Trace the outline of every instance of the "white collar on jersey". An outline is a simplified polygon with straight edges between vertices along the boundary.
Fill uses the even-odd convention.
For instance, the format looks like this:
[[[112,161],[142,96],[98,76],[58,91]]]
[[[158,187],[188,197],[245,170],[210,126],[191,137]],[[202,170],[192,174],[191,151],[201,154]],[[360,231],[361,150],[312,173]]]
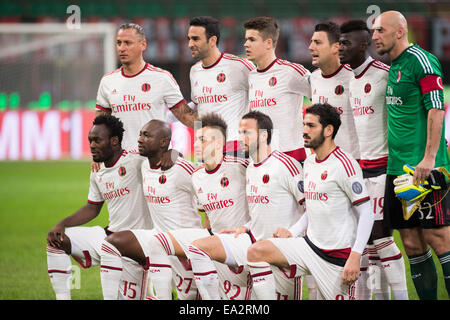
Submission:
[[[370,56],[360,65],[360,66],[355,69],[353,69],[353,71],[355,75],[356,76],[360,75],[365,69],[374,59]]]

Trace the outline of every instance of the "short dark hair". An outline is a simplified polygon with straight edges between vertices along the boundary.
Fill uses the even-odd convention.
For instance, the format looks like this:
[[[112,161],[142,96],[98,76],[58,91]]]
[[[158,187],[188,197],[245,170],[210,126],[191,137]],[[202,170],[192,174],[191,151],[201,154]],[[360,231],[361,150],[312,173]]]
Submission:
[[[143,27],[137,24],[133,23],[124,23],[120,25],[118,30],[134,29],[137,33],[137,34],[141,36],[142,40],[146,39],[145,38],[145,32]]]
[[[259,31],[263,39],[265,40],[268,38],[272,39],[273,43],[273,47],[275,47],[279,37],[280,30],[277,22],[274,18],[265,16],[260,16],[262,17],[257,17],[249,19],[243,23],[246,30],[250,29]]]
[[[334,129],[333,131],[332,138],[334,139],[338,131],[341,124],[340,114],[334,107],[327,103],[322,104],[314,104],[306,109],[306,114],[311,114],[315,115],[319,117],[319,121],[324,129],[328,125],[332,125]]]
[[[317,32],[322,31],[327,33],[328,39],[331,45],[333,43],[339,42],[340,34],[340,29],[339,25],[331,21],[325,21],[320,23],[315,26],[315,32]]]
[[[197,120],[201,122],[201,128],[208,127],[210,127],[218,129],[223,135],[225,144],[227,137],[227,129],[228,127],[226,123],[220,115],[216,113],[207,113],[202,116]]]
[[[365,21],[361,20],[349,20],[351,21],[344,22],[340,27],[340,34],[344,34],[356,31],[366,31],[367,33],[366,39],[365,39],[368,44],[370,44],[371,40],[371,34],[372,34]]]
[[[217,40],[216,43],[218,44],[219,43],[220,35],[220,25],[219,20],[216,19],[210,16],[197,16],[199,17],[195,17],[190,20],[190,26],[197,26],[204,27],[207,39],[208,41],[212,36],[216,36]]]
[[[269,145],[271,142],[273,130],[273,123],[270,117],[267,115],[261,112],[257,111],[250,111],[241,118],[244,119],[255,119],[257,123],[258,129],[259,130],[265,130],[267,133],[267,144]]]
[[[117,118],[116,117],[109,114],[103,114],[96,117],[93,122],[93,125],[104,125],[108,128],[110,135],[109,133],[109,138],[111,138],[115,136],[117,136],[119,141],[119,144],[121,144],[123,138],[123,134],[125,130],[123,127],[123,123]]]

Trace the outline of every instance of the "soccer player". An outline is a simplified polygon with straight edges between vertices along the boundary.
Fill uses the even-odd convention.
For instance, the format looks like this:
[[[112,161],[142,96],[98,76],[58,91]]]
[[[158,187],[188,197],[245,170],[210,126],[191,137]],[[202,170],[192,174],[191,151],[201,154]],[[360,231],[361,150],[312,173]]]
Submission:
[[[125,131],[124,135],[123,148],[127,151],[138,153],[136,138],[145,123],[153,119],[166,121],[167,113],[167,107],[186,126],[193,128],[197,113],[188,106],[180,91],[178,84],[170,72],[154,66],[144,61],[143,54],[147,47],[144,30],[141,26],[131,23],[126,23],[119,27],[116,37],[116,51],[122,66],[114,71],[106,74],[102,78],[98,89],[96,107],[98,113],[110,113],[119,118],[123,122]]]
[[[294,133],[302,131],[302,108],[304,97],[310,98],[311,92],[308,79],[310,72],[301,65],[276,58],[275,51],[280,31],[276,20],[270,17],[256,17],[244,22],[245,34],[245,47],[247,58],[256,64],[257,69],[251,71],[249,75],[249,102],[251,111],[259,111],[267,115],[272,119],[274,127],[273,147],[301,162],[306,158],[306,152],[301,138]]]
[[[348,65],[342,64],[339,59],[339,40],[340,32],[339,25],[333,22],[324,22],[316,25],[309,48],[312,56],[312,63],[317,69],[312,72],[310,77],[312,96],[312,101],[314,104],[327,103],[335,107],[339,112],[341,116],[341,126],[335,140],[336,144],[345,151],[350,153],[354,159],[360,159],[359,146],[352,111],[349,100],[349,81],[354,75],[351,69]]]
[[[306,110],[303,133],[306,147],[313,148],[315,153],[309,156],[304,163],[304,179],[299,187],[305,194],[305,213],[298,222],[289,229],[285,227],[274,231],[274,238],[256,242],[248,250],[247,259],[252,274],[255,293],[259,299],[275,299],[275,286],[270,264],[295,270],[297,275],[312,274],[317,284],[320,296],[328,300],[343,300],[352,299],[353,285],[358,277],[360,269],[360,257],[369,238],[373,223],[373,213],[358,163],[348,153],[335,146],[334,139],[340,127],[340,116],[335,108],[327,104],[315,104]],[[355,216],[352,206],[356,207],[359,216]],[[306,231],[304,238],[297,236]]]
[[[227,122],[227,143],[224,151],[231,155],[238,156],[240,147],[237,141],[239,121],[244,114],[248,112],[248,75],[250,71],[255,69],[254,65],[246,59],[235,56],[231,54],[221,52],[218,47],[220,36],[219,22],[216,18],[202,16],[191,19],[188,34],[189,46],[193,58],[200,60],[190,69],[191,96],[192,102],[196,105],[199,116],[212,112],[221,116]]]
[[[420,299],[437,299],[437,274],[430,249],[430,245],[440,260],[448,293],[450,290],[450,196],[444,197],[446,190],[432,191],[422,202],[421,207],[407,221],[403,218],[401,201],[395,197],[393,181],[397,176],[405,173],[402,169],[405,163],[415,167],[413,178],[415,184],[425,181],[434,167],[450,168],[450,162],[445,143],[444,104],[441,65],[436,57],[415,44],[409,45],[407,21],[401,13],[396,11],[387,11],[378,16],[373,25],[373,39],[378,54],[389,54],[391,62],[386,92],[386,101],[388,113],[388,143],[389,151],[384,210],[384,220],[390,228],[399,229],[400,234],[410,263],[412,279]]]
[[[193,240],[207,237],[224,229],[237,227],[248,222],[249,218],[247,201],[245,194],[245,172],[249,161],[244,159],[223,155],[223,150],[226,140],[227,125],[221,117],[213,113],[204,115],[200,118],[201,128],[197,129],[194,146],[196,158],[204,163],[192,175],[192,183],[200,206],[205,212],[205,228],[191,228],[175,229],[168,232],[160,233],[148,240],[150,263],[150,270],[155,275],[152,279],[155,290],[168,297],[170,293],[168,289],[171,279],[161,266],[166,266],[170,264],[169,257],[174,256],[186,258],[187,255],[193,265],[193,259],[190,255],[189,246]],[[230,269],[226,265],[217,263],[211,270],[193,271],[196,284],[199,277],[205,282],[220,281],[220,287],[213,291],[205,291],[203,287],[197,286],[203,300],[230,299],[249,299],[251,292],[251,282],[246,278],[241,277],[243,270],[237,269]]]
[[[383,227],[383,205],[388,154],[387,137],[387,115],[385,94],[388,77],[389,67],[381,62],[374,59],[369,55],[368,50],[371,43],[371,33],[364,21],[360,20],[351,20],[341,25],[340,30],[341,31],[339,53],[341,63],[348,64],[352,69],[355,76],[350,79],[349,88],[350,104],[353,110],[356,132],[358,136],[360,154],[361,158],[359,162],[370,198],[374,209],[374,225],[371,237],[373,244],[364,251],[361,264],[361,276],[357,283],[356,298],[366,300],[371,299],[370,288],[368,288],[367,283],[369,273],[367,269],[370,257],[376,256],[370,265],[377,264],[374,275],[379,278],[375,282],[380,284],[382,288],[373,288],[376,299],[389,299],[391,287],[396,300],[408,300],[404,259],[392,236],[392,229]]]
[[[136,229],[120,231],[109,235],[102,244],[101,259],[102,268],[108,268],[108,273],[101,277],[104,292],[108,292],[108,296],[117,296],[122,270],[122,257],[128,257],[148,269],[152,259],[149,255],[148,239],[158,233],[181,228],[201,228],[201,219],[197,212],[191,180],[191,176],[195,168],[192,163],[179,157],[173,166],[167,170],[162,170],[158,164],[161,160],[162,155],[167,151],[170,144],[171,130],[168,124],[159,120],[151,120],[142,128],[138,141],[139,154],[147,158],[142,164],[142,171],[143,189],[153,224],[153,230]],[[178,299],[196,299],[197,293],[190,268],[184,268],[188,265],[187,261],[183,264],[174,256],[168,268],[161,267],[161,272],[168,270],[171,274],[174,269],[173,280],[177,285]],[[123,295],[130,298],[139,299],[145,298],[146,288],[146,282],[142,283],[129,283],[125,286]],[[154,272],[149,278],[158,275]],[[156,297],[161,298],[157,291]]]
[[[99,172],[91,172],[89,192],[87,204],[70,216],[57,223],[49,232],[47,238],[47,251],[48,273],[57,299],[70,299],[71,264],[70,255],[84,268],[99,265],[100,261],[101,246],[104,238],[111,233],[132,228],[142,229],[151,228],[152,224],[142,189],[141,165],[143,157],[125,152],[121,146],[124,129],[120,120],[110,115],[101,115],[96,117],[88,134],[93,161],[101,163]],[[123,268],[127,271],[124,280],[133,282],[140,281],[145,277],[145,271],[138,264],[127,260]],[[109,225],[105,228],[98,226],[90,227],[80,226],[92,220],[99,214],[104,202],[107,204],[109,215]]]
[[[229,228],[211,237],[194,241],[190,247],[192,264],[194,272],[210,272],[214,267],[212,260],[235,267],[243,268],[246,273],[250,273],[253,279],[253,286],[257,285],[253,278],[259,267],[251,265],[247,266],[247,250],[253,242],[270,238],[277,227],[289,228],[298,220],[304,211],[300,204],[304,199],[302,190],[303,176],[302,167],[298,161],[276,150],[271,150],[270,145],[273,127],[271,119],[266,115],[257,111],[252,111],[243,117],[239,125],[240,139],[245,152],[249,155],[251,162],[247,169],[246,195],[249,207],[250,219],[248,223],[237,228]],[[274,268],[273,273],[277,274],[277,292],[279,300],[301,299],[301,278],[293,276],[292,269],[286,269]],[[201,278],[197,283],[198,288],[207,287]],[[209,290],[218,290],[208,283]],[[267,271],[273,272],[270,267]]]

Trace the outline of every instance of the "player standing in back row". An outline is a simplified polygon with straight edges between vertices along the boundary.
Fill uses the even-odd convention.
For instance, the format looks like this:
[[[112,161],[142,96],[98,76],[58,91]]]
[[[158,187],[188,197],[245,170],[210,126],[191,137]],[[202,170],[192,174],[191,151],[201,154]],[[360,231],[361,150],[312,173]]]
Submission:
[[[437,274],[430,247],[434,250],[442,266],[447,292],[450,292],[450,195],[444,197],[448,188],[431,192],[422,202],[422,207],[407,220],[402,215],[402,203],[395,197],[393,180],[404,173],[403,168],[405,164],[415,166],[414,183],[425,181],[434,167],[444,167],[450,171],[450,161],[445,142],[444,99],[441,65],[435,56],[414,44],[410,45],[408,41],[408,30],[406,18],[398,11],[387,11],[377,17],[373,26],[374,31],[372,36],[378,54],[388,54],[392,61],[390,68],[386,92],[386,101],[388,113],[388,138],[389,154],[386,183],[384,220],[388,226],[399,230],[411,268],[413,281],[420,299],[437,299]]]
[[[249,95],[250,111],[259,111],[269,116],[274,125],[273,147],[278,150],[302,162],[307,156],[301,137],[297,133],[302,132],[302,109],[304,97],[310,98],[311,92],[308,79],[310,72],[301,65],[276,58],[275,50],[279,35],[279,28],[276,20],[270,17],[256,17],[245,22],[245,47],[247,58],[256,64],[257,68],[249,73]]]
[[[190,69],[191,96],[192,102],[196,105],[199,116],[212,112],[221,116],[226,122],[228,127],[227,132],[227,143],[224,151],[232,155],[236,156],[240,147],[237,142],[239,121],[244,114],[248,112],[248,75],[250,71],[255,69],[254,65],[246,59],[229,54],[220,52],[218,45],[220,38],[219,21],[211,17],[195,17],[190,22],[190,27],[188,33],[189,46],[193,58],[200,60]]]
[[[371,33],[364,21],[360,20],[352,20],[341,25],[340,30],[341,31],[339,53],[341,63],[348,64],[352,69],[355,76],[350,79],[349,88],[350,104],[352,108],[359,145],[361,158],[359,162],[374,211],[375,220],[370,242],[374,243],[367,246],[362,257],[361,266],[361,275],[356,288],[356,299],[371,300],[372,296],[368,287],[369,273],[378,278],[374,283],[380,284],[380,288],[372,288],[376,299],[390,299],[391,288],[396,300],[408,300],[404,259],[392,236],[392,229],[383,227],[383,210],[387,163],[388,159],[387,132],[387,115],[385,94],[388,77],[389,67],[369,55],[368,51],[371,41]],[[372,269],[373,264],[378,267]]]
[[[328,103],[337,109],[341,116],[341,120],[342,124],[334,142],[345,151],[350,153],[354,159],[358,160],[360,158],[358,141],[356,133],[352,110],[349,101],[349,81],[354,75],[350,67],[340,62],[338,53],[340,32],[339,26],[333,22],[324,22],[316,25],[309,48],[312,56],[312,63],[317,69],[311,73],[310,79],[312,94],[312,101],[314,104],[321,103]]]
[[[127,151],[137,153],[137,138],[142,127],[149,121],[153,119],[166,121],[168,108],[186,126],[193,128],[197,114],[187,104],[181,93],[180,88],[170,72],[154,66],[146,62],[143,57],[143,52],[148,48],[143,28],[137,24],[127,23],[120,26],[116,36],[116,51],[122,66],[114,71],[104,75],[100,83],[97,95],[96,109],[98,114],[103,112],[110,113],[118,118],[123,122],[125,131],[123,141],[123,148]]]

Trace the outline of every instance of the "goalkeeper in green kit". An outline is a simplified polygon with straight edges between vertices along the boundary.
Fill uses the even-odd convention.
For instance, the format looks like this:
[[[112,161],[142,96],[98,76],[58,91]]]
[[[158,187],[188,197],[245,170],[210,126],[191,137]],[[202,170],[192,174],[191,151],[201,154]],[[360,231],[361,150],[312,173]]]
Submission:
[[[416,45],[409,45],[407,22],[401,13],[394,11],[387,11],[377,17],[373,25],[373,39],[378,54],[387,53],[392,60],[386,90],[386,103],[388,111],[388,136],[389,154],[384,205],[384,220],[388,227],[399,230],[410,263],[412,279],[420,299],[437,299],[437,275],[430,248],[435,251],[442,266],[447,292],[450,292],[450,195],[447,195],[449,185],[445,175],[434,169],[440,168],[441,171],[450,170],[450,162],[445,139],[443,83],[441,65],[435,56]],[[435,187],[421,198],[414,213],[409,216],[404,203],[411,203],[400,199],[398,189],[394,192],[394,183],[410,178],[409,191],[416,192],[424,186],[431,186]],[[404,190],[409,188],[403,185],[397,188]]]

